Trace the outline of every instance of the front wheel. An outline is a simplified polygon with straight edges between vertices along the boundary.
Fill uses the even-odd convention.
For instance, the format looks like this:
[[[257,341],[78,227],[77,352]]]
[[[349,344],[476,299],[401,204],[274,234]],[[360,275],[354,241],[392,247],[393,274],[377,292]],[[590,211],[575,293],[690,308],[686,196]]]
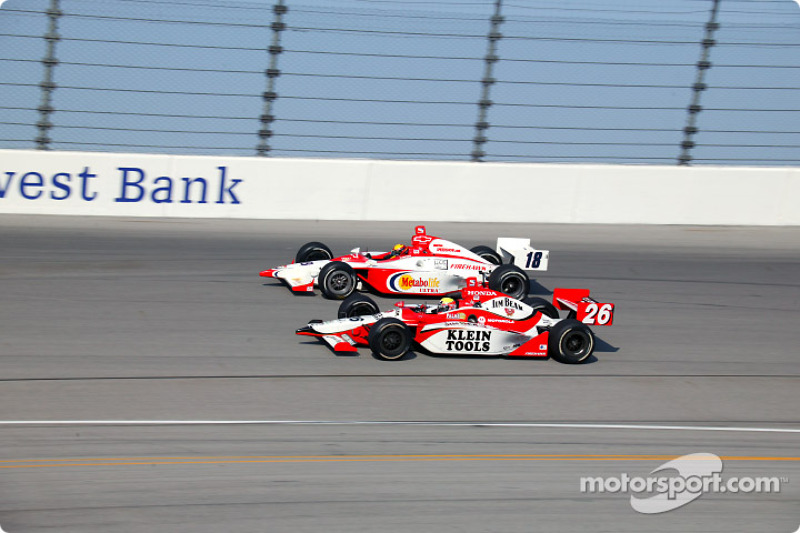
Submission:
[[[332,261],[321,268],[318,278],[318,284],[323,296],[329,299],[343,300],[349,296],[355,291],[357,283],[357,278],[352,268],[346,263],[339,261]]]
[[[338,311],[338,318],[349,318],[366,315],[373,315],[380,312],[378,306],[372,298],[361,294],[355,293],[344,300],[341,304]]]
[[[394,318],[383,318],[374,324],[369,331],[368,340],[370,348],[375,355],[380,359],[389,361],[401,359],[411,349],[412,337],[411,332],[407,325],[398,319]]]
[[[499,266],[492,271],[489,276],[488,281],[489,288],[496,291],[501,292],[517,300],[522,300],[529,292],[530,281],[526,273],[521,269],[515,265],[509,264],[505,264]]]
[[[301,263],[320,260],[328,260],[333,258],[333,254],[329,247],[320,242],[313,241],[305,244],[300,247],[296,255],[295,260],[296,263]]]
[[[573,319],[566,319],[559,322],[550,330],[548,348],[549,353],[552,358],[562,363],[569,364],[576,364],[584,362],[592,355],[595,345],[593,332],[585,324]]]

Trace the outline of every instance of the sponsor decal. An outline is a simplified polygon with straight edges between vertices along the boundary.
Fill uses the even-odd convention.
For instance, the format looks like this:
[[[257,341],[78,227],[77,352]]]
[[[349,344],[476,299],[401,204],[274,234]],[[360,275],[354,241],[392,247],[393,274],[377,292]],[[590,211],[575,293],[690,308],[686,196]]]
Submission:
[[[496,294],[495,292],[491,291],[473,290],[469,290],[468,294],[470,295],[477,296],[495,296]]]
[[[450,267],[455,270],[470,270],[479,271],[486,270],[486,265],[466,264],[459,263],[455,263]]]
[[[489,318],[487,322],[489,324],[513,324],[517,322],[513,320],[494,318]]]
[[[448,268],[448,260],[446,259],[434,259],[434,268],[436,269],[443,270],[447,270]]]
[[[459,330],[449,330],[447,333],[447,339],[445,342],[447,351],[480,352],[484,352],[489,351],[490,347],[491,331]]]
[[[406,272],[392,275],[389,279],[388,283],[389,289],[398,292],[439,293],[440,281],[437,277],[416,277],[410,273]]]
[[[462,253],[462,250],[458,248],[449,245],[445,245],[440,243],[435,243],[430,246],[434,249],[434,253]]]
[[[508,316],[512,316],[516,311],[523,311],[522,305],[517,301],[507,297],[498,298],[491,301],[491,308],[496,309],[502,308]]]
[[[446,313],[446,318],[450,320],[466,320],[466,314],[464,313]]]
[[[239,179],[231,179],[228,185],[227,167],[220,165],[216,186],[204,177],[181,177],[182,185],[175,179],[168,176],[161,176],[153,179],[151,188],[147,187],[145,170],[135,167],[118,167],[121,174],[121,193],[113,202],[137,203],[148,199],[154,203],[171,203],[179,201],[181,203],[207,203],[209,198],[215,199],[217,204],[237,204],[241,203],[234,190],[237,185],[243,181]]]
[[[224,204],[237,205],[242,203],[237,188],[244,180],[229,177],[227,166],[219,166],[210,177],[198,176],[148,176],[144,169],[137,167],[117,167],[119,188],[119,195],[112,200],[117,203],[192,204]],[[50,174],[27,170],[4,171],[0,177],[0,200],[17,195],[26,200],[82,201],[87,202],[97,201],[100,196],[97,182],[107,178],[96,173],[88,166],[84,166],[82,170],[61,171]]]

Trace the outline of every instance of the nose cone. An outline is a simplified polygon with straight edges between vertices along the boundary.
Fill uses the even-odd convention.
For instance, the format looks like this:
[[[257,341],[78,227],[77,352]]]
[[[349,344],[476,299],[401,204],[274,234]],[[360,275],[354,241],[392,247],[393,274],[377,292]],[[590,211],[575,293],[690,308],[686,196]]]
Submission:
[[[302,327],[296,330],[296,334],[301,335],[312,335],[316,332],[312,329],[310,325]]]
[[[261,271],[259,275],[262,277],[271,278],[273,278],[275,270],[273,269],[269,269],[267,270]]]

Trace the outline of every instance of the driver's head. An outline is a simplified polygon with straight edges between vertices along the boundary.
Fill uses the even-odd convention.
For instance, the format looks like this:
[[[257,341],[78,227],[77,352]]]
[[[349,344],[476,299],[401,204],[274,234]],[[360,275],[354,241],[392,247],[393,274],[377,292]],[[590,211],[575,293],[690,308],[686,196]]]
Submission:
[[[402,255],[407,251],[408,247],[402,244],[396,244],[393,248],[392,253],[391,251],[391,256],[394,257]]]
[[[456,303],[454,299],[447,297],[440,299],[437,310],[440,312],[445,312],[453,310],[456,308]]]

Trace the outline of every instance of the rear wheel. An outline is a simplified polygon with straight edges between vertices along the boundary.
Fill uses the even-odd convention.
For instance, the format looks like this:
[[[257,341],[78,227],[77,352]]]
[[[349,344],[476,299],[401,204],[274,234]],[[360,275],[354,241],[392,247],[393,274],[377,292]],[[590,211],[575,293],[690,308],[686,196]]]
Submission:
[[[502,258],[496,251],[489,247],[483,245],[479,245],[469,250],[474,253],[490,263],[497,265],[502,265]]]
[[[528,276],[523,270],[516,266],[511,264],[505,264],[499,266],[492,271],[489,277],[488,282],[489,288],[505,294],[515,299],[522,300],[528,294],[530,282]]]
[[[333,255],[330,249],[323,243],[314,241],[315,242],[309,242],[301,246],[296,255],[295,260],[296,263],[301,263],[320,260],[328,260],[333,258]]]
[[[383,318],[374,324],[369,331],[368,342],[371,350],[379,359],[386,360],[399,360],[410,350],[412,341],[412,335],[410,329],[401,321],[395,318]]]
[[[551,318],[558,319],[559,315],[557,308],[551,303],[543,298],[535,297],[528,297],[523,300],[523,302],[530,306],[536,311],[538,311]]]
[[[585,324],[573,319],[566,319],[557,323],[550,331],[548,349],[550,356],[561,363],[572,364],[582,363],[592,355],[595,345],[593,332]]]
[[[346,263],[339,261],[334,261],[323,266],[319,273],[318,280],[319,287],[322,293],[326,298],[333,299],[342,300],[348,297],[355,291],[357,283],[357,278],[352,268]]]
[[[379,313],[379,309],[374,300],[367,296],[361,294],[355,293],[344,300],[341,304],[338,311],[338,318],[349,318],[357,316],[370,315]]]

